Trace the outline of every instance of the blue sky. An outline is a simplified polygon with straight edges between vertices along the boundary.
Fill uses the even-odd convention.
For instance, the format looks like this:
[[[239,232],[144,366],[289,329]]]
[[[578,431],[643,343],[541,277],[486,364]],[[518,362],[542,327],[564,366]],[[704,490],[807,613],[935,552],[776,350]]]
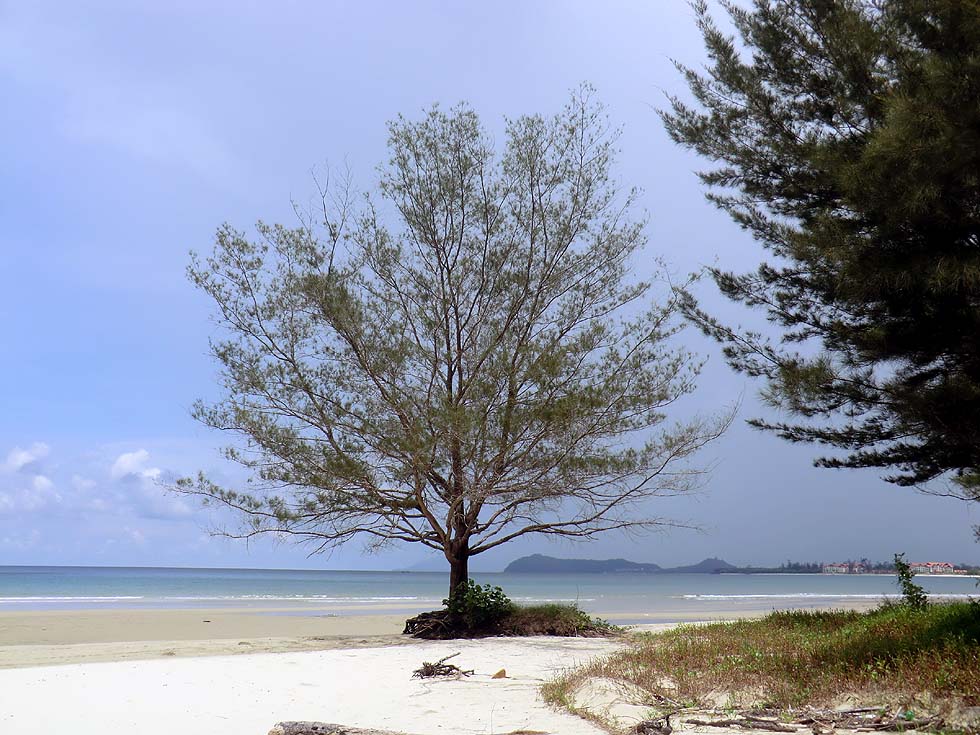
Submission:
[[[739,270],[758,262],[761,249],[704,200],[693,172],[701,163],[669,142],[655,113],[667,91],[684,92],[670,58],[699,65],[703,50],[684,0],[620,2],[298,2],[264,3],[0,2],[0,223],[0,321],[4,328],[0,389],[0,564],[145,564],[281,567],[398,568],[424,558],[412,547],[366,557],[358,546],[309,560],[302,549],[268,543],[243,544],[214,538],[206,532],[215,519],[188,501],[162,493],[159,482],[200,469],[223,474],[216,452],[221,440],[189,419],[192,401],[215,396],[216,367],[208,356],[211,305],[185,279],[189,250],[207,251],[220,222],[247,229],[255,220],[292,222],[291,202],[312,195],[311,167],[348,164],[360,189],[372,187],[375,165],[385,157],[385,121],[400,113],[412,116],[431,104],[469,101],[494,131],[508,115],[556,111],[579,82],[591,82],[623,131],[618,172],[624,184],[643,188],[651,255],[662,255],[678,275],[715,262]],[[980,561],[971,529],[980,515],[968,505],[889,486],[873,472],[814,470],[812,448],[788,445],[744,426],[743,420],[761,411],[753,384],[725,368],[717,348],[688,330],[684,340],[710,358],[693,409],[709,410],[743,396],[739,421],[704,457],[718,465],[704,494],[665,502],[658,512],[703,528],[635,539],[614,536],[577,546],[530,541],[508,546],[476,567],[496,568],[524,552],[606,556],[677,565],[715,554],[735,563],[772,563],[786,559],[888,558],[901,549],[916,558]],[[758,319],[736,311],[703,286],[706,304],[736,322]]]

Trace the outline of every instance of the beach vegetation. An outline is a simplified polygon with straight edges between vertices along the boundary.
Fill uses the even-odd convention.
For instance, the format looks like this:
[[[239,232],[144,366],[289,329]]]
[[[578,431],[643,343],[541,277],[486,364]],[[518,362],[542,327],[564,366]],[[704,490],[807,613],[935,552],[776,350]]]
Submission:
[[[721,623],[684,625],[659,634],[635,634],[629,649],[567,673],[545,686],[545,698],[554,703],[574,704],[573,692],[589,679],[604,678],[637,687],[663,711],[717,709],[721,705],[741,710],[778,710],[783,719],[796,717],[803,708],[881,708],[882,712],[940,713],[980,705],[980,605],[968,601],[915,607],[891,603],[870,611],[776,611],[763,618]]]
[[[719,26],[704,0],[692,3],[709,58],[705,72],[678,64],[693,99],[672,98],[662,118],[671,137],[713,164],[699,174],[711,200],[767,250],[766,260],[747,274],[710,269],[718,289],[730,300],[762,312],[774,329],[763,332],[742,328],[707,312],[691,297],[684,310],[707,334],[723,344],[726,357],[735,370],[764,381],[763,398],[790,420],[753,419],[750,424],[790,440],[839,449],[817,460],[818,466],[880,468],[892,483],[980,501],[980,214],[980,4],[973,0],[753,0],[749,3],[722,2],[728,17]]]
[[[471,638],[495,636],[537,636],[604,637],[623,635],[623,629],[584,611],[576,603],[556,602],[529,604],[517,604],[509,600],[499,587],[491,588],[488,584],[481,588],[471,581],[456,589],[464,591],[455,602],[450,598],[444,600],[445,609],[420,614],[408,620],[404,632],[418,638],[429,639]]]
[[[896,571],[898,584],[901,590],[904,604],[916,609],[924,608],[928,603],[928,596],[924,589],[914,581],[915,574],[908,562],[905,561],[903,553],[896,553],[894,557],[894,566]]]
[[[443,604],[446,608],[448,618],[468,630],[484,630],[496,628],[514,609],[515,605],[499,586],[481,585],[470,579],[456,587]]]
[[[517,605],[501,623],[500,630],[502,635],[524,636],[543,635],[574,637],[594,637],[617,636],[623,634],[623,629],[601,618],[590,615],[575,604],[554,602],[529,605]]]
[[[312,211],[298,207],[296,226],[257,224],[255,237],[226,224],[218,230],[212,254],[193,257],[189,277],[213,301],[219,331],[211,347],[221,375],[218,399],[196,403],[193,415],[205,425],[234,437],[224,456],[246,469],[247,482],[226,482],[204,473],[178,482],[174,490],[235,511],[243,524],[220,529],[226,535],[247,540],[263,534],[309,545],[313,554],[361,538],[369,549],[412,542],[442,553],[448,563],[450,597],[469,580],[469,559],[521,537],[586,539],[608,531],[638,532],[677,525],[657,514],[652,499],[696,491],[706,474],[693,457],[730,424],[730,410],[711,415],[683,413],[683,401],[695,388],[702,361],[675,339],[684,325],[678,296],[663,266],[637,268],[633,258],[647,246],[643,216],[636,214],[637,191],[620,188],[614,173],[617,134],[590,87],[582,86],[554,116],[525,115],[507,121],[501,147],[468,105],[430,109],[418,120],[399,117],[388,125],[388,160],[379,167],[376,191],[356,196],[350,178],[317,177],[318,196]]]

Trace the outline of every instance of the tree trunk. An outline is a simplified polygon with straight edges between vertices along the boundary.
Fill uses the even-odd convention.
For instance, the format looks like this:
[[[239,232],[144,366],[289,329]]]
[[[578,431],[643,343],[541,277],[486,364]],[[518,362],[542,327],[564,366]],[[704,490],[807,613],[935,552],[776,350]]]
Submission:
[[[458,587],[465,585],[468,579],[468,561],[469,557],[468,540],[460,543],[452,557],[447,557],[450,563],[450,574],[449,597],[451,598]]]

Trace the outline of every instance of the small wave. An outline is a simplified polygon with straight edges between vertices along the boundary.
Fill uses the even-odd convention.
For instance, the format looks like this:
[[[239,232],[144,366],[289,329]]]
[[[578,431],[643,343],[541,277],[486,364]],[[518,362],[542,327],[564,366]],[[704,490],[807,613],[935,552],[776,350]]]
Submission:
[[[441,603],[441,599],[414,595],[356,596],[342,597],[338,596],[298,594],[294,595],[272,594],[252,594],[232,595],[181,595],[159,596],[155,595],[143,596],[126,595],[112,596],[82,596],[78,595],[50,596],[18,596],[0,597],[0,604],[17,604],[48,603],[52,604],[79,603],[114,603],[138,601],[149,603],[190,603],[279,602],[325,604],[351,604],[396,603],[436,605]],[[545,598],[532,596],[514,597],[515,602],[528,603],[588,603],[595,602],[597,598]]]
[[[864,600],[899,599],[903,595],[892,593],[862,594],[803,593],[774,593],[770,594],[690,594],[680,595],[681,599],[716,600],[763,599],[856,599]],[[956,593],[930,593],[928,597],[948,599],[970,599],[973,595]]]
[[[186,596],[30,596],[0,597],[0,603],[16,603],[49,602],[53,603],[74,602],[115,602],[141,600],[151,602],[191,602],[274,601],[333,603],[358,602],[431,602],[436,600],[412,596],[340,597],[322,595],[218,595]]]
[[[24,596],[22,597],[0,597],[0,603],[17,602],[109,602],[147,599],[141,596]]]
[[[223,601],[248,600],[273,601],[305,601],[328,602],[354,602],[377,601],[419,601],[427,599],[416,596],[361,596],[340,597],[325,595],[305,595],[301,594],[291,595],[254,595],[194,596],[171,596],[152,598],[167,601]]]

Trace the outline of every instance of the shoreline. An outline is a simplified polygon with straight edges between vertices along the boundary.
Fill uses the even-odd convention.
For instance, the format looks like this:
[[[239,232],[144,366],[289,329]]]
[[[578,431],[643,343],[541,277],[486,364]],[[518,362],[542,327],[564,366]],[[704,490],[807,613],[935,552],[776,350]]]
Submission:
[[[417,645],[424,642],[402,635],[405,619],[412,614],[337,614],[316,609],[300,610],[293,608],[270,607],[263,608],[60,610],[0,612],[0,669],[101,662],[223,656],[262,653],[277,653]],[[636,631],[656,631],[687,623],[702,623],[768,615],[769,609],[741,609],[728,607],[695,612],[662,611],[646,613],[610,611],[597,616]],[[868,609],[876,605],[869,600],[846,606],[851,609]],[[839,605],[805,609],[841,609]]]

